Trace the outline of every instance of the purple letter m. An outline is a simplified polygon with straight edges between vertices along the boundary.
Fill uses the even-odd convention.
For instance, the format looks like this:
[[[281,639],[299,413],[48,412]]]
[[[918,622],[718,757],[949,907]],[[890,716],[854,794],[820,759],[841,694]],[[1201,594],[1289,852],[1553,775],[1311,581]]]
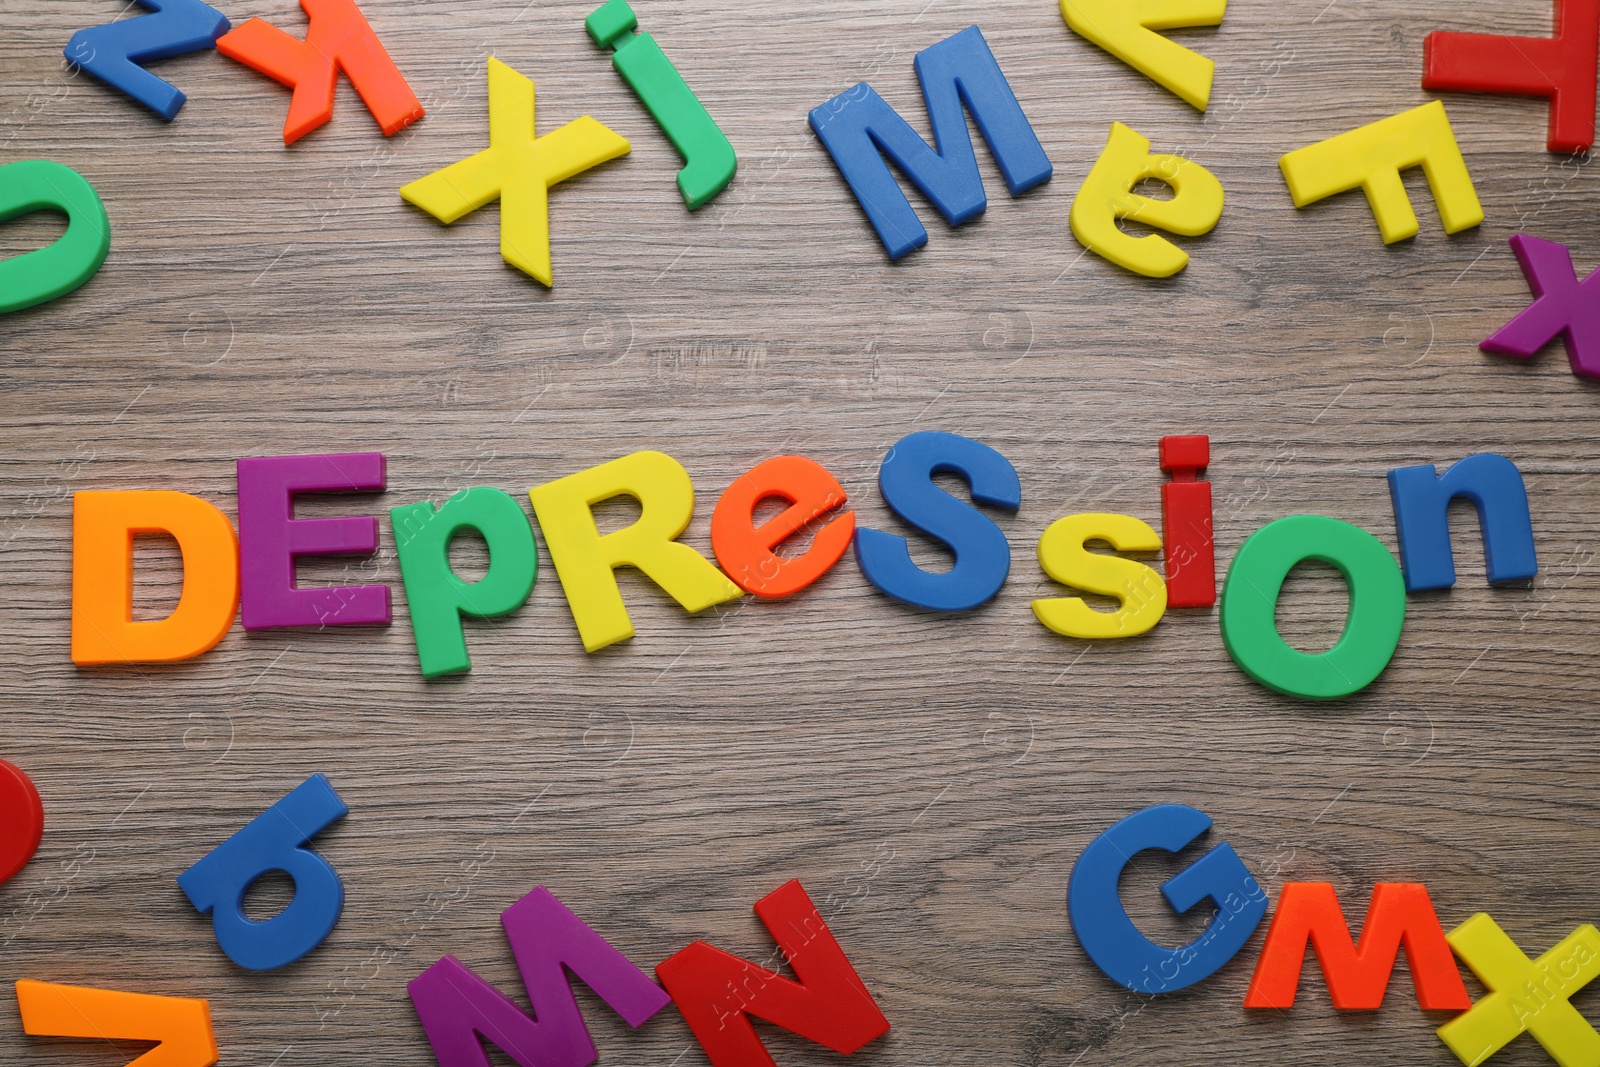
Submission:
[[[408,984],[409,993],[441,1067],[492,1067],[483,1041],[491,1042],[523,1067],[587,1067],[599,1057],[569,984],[567,970],[584,982],[632,1027],[638,1027],[669,1003],[671,998],[653,981],[541,886],[502,913],[503,924],[531,1003],[532,1016],[452,956],[446,956]]]

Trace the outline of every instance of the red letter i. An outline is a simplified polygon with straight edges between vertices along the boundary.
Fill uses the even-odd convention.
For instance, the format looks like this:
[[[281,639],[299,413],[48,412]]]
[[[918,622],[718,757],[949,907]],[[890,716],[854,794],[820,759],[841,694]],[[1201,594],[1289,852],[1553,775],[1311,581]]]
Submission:
[[[1171,481],[1161,487],[1168,605],[1172,607],[1211,607],[1217,602],[1216,588],[1211,484],[1196,478],[1209,464],[1209,436],[1164,436],[1159,443],[1160,467],[1171,474]]]

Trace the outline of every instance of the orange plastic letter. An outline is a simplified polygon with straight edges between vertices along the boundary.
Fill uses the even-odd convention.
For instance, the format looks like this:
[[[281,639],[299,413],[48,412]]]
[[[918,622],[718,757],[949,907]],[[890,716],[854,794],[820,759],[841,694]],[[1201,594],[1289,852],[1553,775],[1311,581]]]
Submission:
[[[134,1058],[127,1067],[211,1067],[219,1058],[207,1000],[160,996],[47,983],[24,979],[14,984],[24,1031],[30,1035],[89,1039],[110,1044],[116,1041],[155,1042],[159,1045]]]
[[[175,661],[196,657],[216,645],[228,631],[239,609],[238,541],[229,519],[212,504],[188,494],[170,491],[111,491],[75,493],[71,643],[72,660],[79,665]],[[170,533],[182,552],[184,578],[179,602],[169,618],[155,621],[133,621],[133,547],[136,534]]]
[[[1371,1010],[1381,1007],[1396,957],[1403,943],[1420,1007],[1427,1010],[1466,1010],[1472,1005],[1424,885],[1412,883],[1378,883],[1374,889],[1358,947],[1353,940],[1331,883],[1307,882],[1284,885],[1244,1001],[1245,1008],[1288,1008],[1293,1005],[1308,941],[1318,957],[1334,1008],[1341,1010]]]
[[[817,580],[840,559],[851,543],[855,527],[854,512],[846,512],[817,531],[811,547],[798,557],[782,558],[772,549],[845,503],[848,495],[834,477],[815,461],[799,456],[781,456],[762,462],[734,482],[719,500],[713,515],[711,529],[712,547],[722,568],[743,590],[763,598],[785,598]],[[784,500],[791,506],[759,527],[753,525],[755,510],[765,499]]]
[[[300,41],[260,18],[252,18],[216,41],[217,51],[290,87],[293,92],[283,134],[285,144],[290,144],[331,120],[338,72],[344,72],[387,137],[423,117],[424,110],[354,0],[300,0],[310,21],[305,41]]]

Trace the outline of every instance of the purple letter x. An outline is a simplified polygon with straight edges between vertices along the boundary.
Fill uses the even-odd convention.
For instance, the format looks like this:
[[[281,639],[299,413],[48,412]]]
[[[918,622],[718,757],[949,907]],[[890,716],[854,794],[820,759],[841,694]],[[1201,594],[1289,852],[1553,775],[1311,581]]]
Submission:
[[[1479,345],[1482,350],[1527,360],[1558,335],[1563,337],[1574,375],[1600,380],[1600,269],[1579,283],[1566,245],[1517,233],[1508,239],[1536,300],[1500,330]]]

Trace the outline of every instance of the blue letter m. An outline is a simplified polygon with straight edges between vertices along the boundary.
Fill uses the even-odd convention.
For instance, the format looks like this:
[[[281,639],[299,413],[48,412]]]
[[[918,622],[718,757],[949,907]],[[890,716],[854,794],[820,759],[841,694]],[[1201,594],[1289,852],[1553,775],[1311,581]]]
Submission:
[[[952,227],[968,221],[985,211],[986,198],[963,108],[969,112],[990,149],[1013,197],[1051,178],[1051,164],[978,27],[974,25],[919,53],[915,60],[937,149],[933,148],[865,81],[809,112],[809,125],[830,153],[893,260],[927,243],[927,233],[888,167],[890,161],[929,199]]]

